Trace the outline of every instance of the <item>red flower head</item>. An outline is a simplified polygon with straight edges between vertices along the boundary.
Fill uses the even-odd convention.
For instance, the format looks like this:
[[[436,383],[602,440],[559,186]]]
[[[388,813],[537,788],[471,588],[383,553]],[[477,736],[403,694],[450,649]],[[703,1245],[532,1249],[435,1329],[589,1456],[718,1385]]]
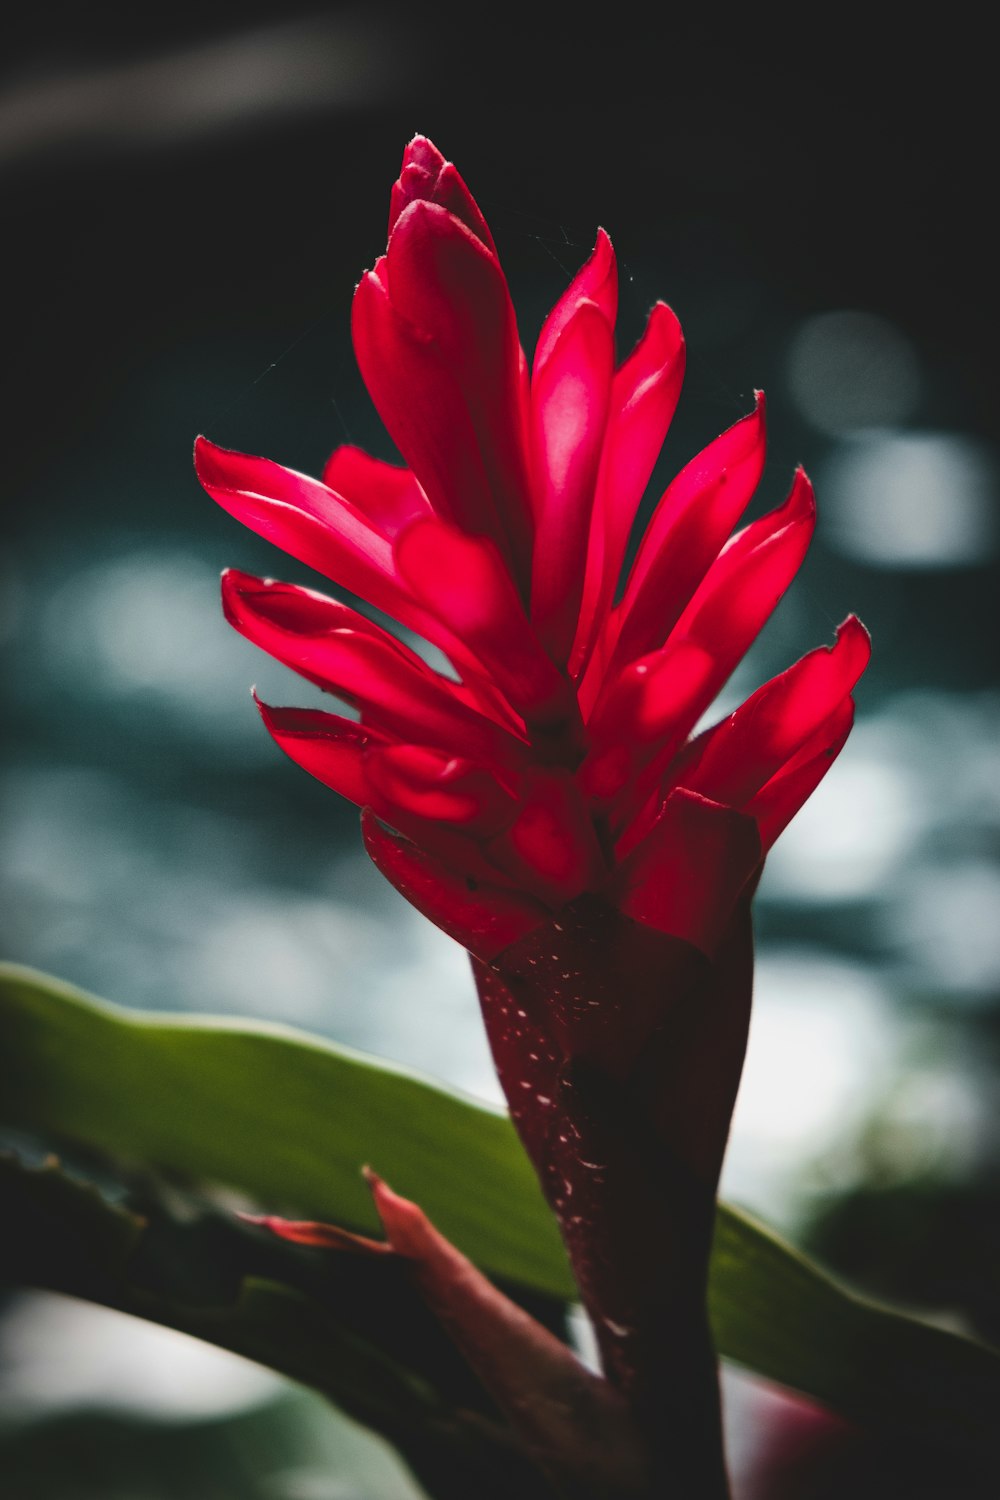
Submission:
[[[492,235],[460,176],[425,137],[413,139],[392,193],[387,252],[359,282],[353,306],[354,343],[363,379],[407,467],[392,467],[348,446],[334,451],[320,480],[198,440],[196,459],[201,484],[232,515],[444,652],[457,675],[445,675],[373,620],[312,590],[228,571],[222,583],[226,616],[247,638],[360,712],[358,722],[331,713],[260,706],[268,730],[294,761],[361,808],[368,851],[393,884],[474,955],[488,1029],[513,1114],[560,1218],[586,1298],[603,1320],[606,1357],[629,1375],[643,1355],[620,1356],[649,1288],[631,1217],[609,1195],[634,1201],[650,1171],[624,1121],[621,1098],[683,1176],[713,1192],[745,1043],[751,963],[746,908],[765,852],[825,773],[850,732],[853,687],[869,659],[868,634],[853,616],[838,629],[835,646],[814,650],[716,725],[691,738],[695,726],[773,610],[802,561],[815,524],[811,485],[799,470],[781,507],[733,534],[763,472],[764,400],[682,469],[661,497],[618,597],[629,533],[680,393],[685,348],[675,314],[658,302],[636,348],[615,365],[616,263],[605,233],[543,325],[529,371]],[[625,1223],[620,1244],[594,1246],[595,1221]]]

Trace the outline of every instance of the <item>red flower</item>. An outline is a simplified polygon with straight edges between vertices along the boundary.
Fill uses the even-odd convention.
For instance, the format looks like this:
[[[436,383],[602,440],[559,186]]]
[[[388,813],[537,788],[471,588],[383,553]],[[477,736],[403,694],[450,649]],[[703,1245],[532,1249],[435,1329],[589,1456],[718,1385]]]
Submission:
[[[228,571],[222,583],[227,618],[253,642],[357,709],[360,723],[323,712],[260,707],[271,735],[302,767],[365,809],[369,852],[418,907],[486,959],[584,892],[600,893],[637,920],[711,950],[762,855],[820,779],[843,744],[853,716],[850,693],[868,658],[867,633],[849,617],[831,650],[819,648],[759,691],[735,714],[691,740],[691,731],[765,622],[802,561],[815,523],[811,485],[800,470],[784,505],[729,539],[764,468],[764,401],[687,465],[663,494],[617,604],[614,600],[632,523],[677,401],[685,358],[680,328],[670,308],[658,302],[636,349],[615,368],[616,265],[606,234],[546,320],[529,374],[492,236],[460,177],[425,138],[414,138],[393,191],[388,250],[356,288],[354,342],[365,382],[409,469],[390,466],[347,446],[335,451],[319,480],[198,440],[197,473],[208,492],[240,520],[444,651],[460,677],[456,682],[356,610],[304,588]]]
[[[799,470],[784,505],[732,535],[764,469],[764,400],[682,469],[661,497],[618,597],[629,533],[679,396],[685,349],[675,314],[658,302],[634,351],[615,366],[616,262],[605,234],[544,323],[529,372],[493,239],[461,177],[424,137],[411,141],[392,195],[387,252],[356,288],[354,346],[369,391],[408,468],[395,467],[342,446],[317,479],[198,440],[197,473],[208,492],[238,519],[441,650],[457,675],[441,672],[367,616],[308,589],[228,571],[222,583],[226,616],[247,638],[360,712],[360,718],[259,705],[270,734],[306,770],[360,806],[370,855],[405,896],[473,953],[487,1027],[511,1111],[559,1220],[612,1377],[630,1391],[654,1434],[666,1391],[678,1414],[671,1442],[717,1445],[702,1367],[712,1377],[702,1298],[718,1172],[745,1046],[752,968],[748,906],[764,854],[842,749],[853,719],[851,692],[869,657],[868,633],[849,616],[832,647],[814,650],[710,729],[692,732],[782,596],[805,555],[814,526],[813,489]]]

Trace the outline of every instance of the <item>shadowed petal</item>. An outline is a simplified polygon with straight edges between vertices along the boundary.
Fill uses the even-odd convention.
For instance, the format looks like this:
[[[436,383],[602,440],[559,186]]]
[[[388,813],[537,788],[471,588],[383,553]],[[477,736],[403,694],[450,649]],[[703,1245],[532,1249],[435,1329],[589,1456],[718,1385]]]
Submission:
[[[383,806],[392,806],[409,814],[432,821],[466,826],[471,831],[482,837],[513,821],[519,803],[486,768],[424,746],[409,744],[371,746],[366,757],[366,774],[374,795],[372,806],[381,798]]]
[[[454,867],[385,828],[370,811],[362,814],[362,828],[366,849],[379,870],[411,904],[480,959],[488,960],[548,918],[548,910],[530,897],[502,884],[503,876],[486,865],[476,845],[470,841],[463,860]]]
[[[754,818],[681,788],[671,793],[651,831],[626,860],[617,877],[618,899],[621,909],[636,920],[688,942],[711,957],[726,932],[740,895],[760,864],[763,850]]]
[[[670,758],[686,738],[710,698],[717,667],[711,652],[693,641],[672,638],[663,648],[630,664],[609,683],[587,727],[592,748],[578,775],[586,793],[603,803],[616,796],[623,787],[634,782],[640,770],[655,757],[658,762]]]
[[[567,773],[538,771],[520,782],[517,815],[509,828],[487,845],[488,855],[520,885],[551,907],[561,906],[584,890],[601,885],[604,873],[604,860],[587,808],[573,778]]]

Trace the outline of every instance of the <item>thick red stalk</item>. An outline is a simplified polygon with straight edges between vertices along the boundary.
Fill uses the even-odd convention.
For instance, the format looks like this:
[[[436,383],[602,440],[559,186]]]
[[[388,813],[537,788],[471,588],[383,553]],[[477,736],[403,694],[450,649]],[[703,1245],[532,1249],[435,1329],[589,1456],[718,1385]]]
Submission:
[[[715,1360],[704,1307],[717,1181],[746,1041],[752,982],[752,948],[747,900],[738,903],[713,964],[691,944],[641,925],[603,901],[584,897],[488,962],[473,961],[484,1021],[511,1114],[562,1231],[585,1306],[592,1318],[607,1376],[627,1397],[646,1438],[655,1469],[683,1495],[724,1496]]]

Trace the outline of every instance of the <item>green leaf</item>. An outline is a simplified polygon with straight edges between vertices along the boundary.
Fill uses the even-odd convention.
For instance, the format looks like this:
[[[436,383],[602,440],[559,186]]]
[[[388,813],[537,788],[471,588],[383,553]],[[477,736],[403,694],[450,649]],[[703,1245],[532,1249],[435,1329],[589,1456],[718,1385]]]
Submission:
[[[1000,1354],[992,1348],[879,1305],[851,1291],[746,1214],[720,1204],[710,1269],[709,1310],[718,1351],[749,1369],[810,1396],[863,1425],[964,1451],[975,1450],[997,1463],[997,1413],[1000,1409]]]
[[[457,1096],[410,1072],[276,1025],[257,1025],[129,1012],[92,1000],[66,984],[15,966],[0,966],[0,1119],[93,1145],[103,1151],[197,1180],[239,1187],[271,1211],[380,1230],[360,1168],[368,1162],[399,1192],[418,1200],[445,1235],[481,1266],[496,1275],[566,1298],[574,1296],[574,1285],[555,1224],[535,1182],[534,1174],[505,1115]]]
[[[0,967],[0,1116],[15,1125],[64,1136],[166,1172],[239,1188],[270,1210],[371,1229],[377,1226],[358,1168],[368,1160],[401,1192],[416,1199],[449,1238],[486,1271],[549,1295],[572,1298],[573,1283],[553,1222],[507,1118],[411,1074],[279,1027],[146,1015],[105,1006],[54,980],[14,967]],[[720,1207],[710,1281],[710,1312],[720,1353],[868,1423],[965,1447],[991,1448],[1000,1393],[1000,1357],[980,1345],[875,1306],[850,1293],[742,1213]]]

